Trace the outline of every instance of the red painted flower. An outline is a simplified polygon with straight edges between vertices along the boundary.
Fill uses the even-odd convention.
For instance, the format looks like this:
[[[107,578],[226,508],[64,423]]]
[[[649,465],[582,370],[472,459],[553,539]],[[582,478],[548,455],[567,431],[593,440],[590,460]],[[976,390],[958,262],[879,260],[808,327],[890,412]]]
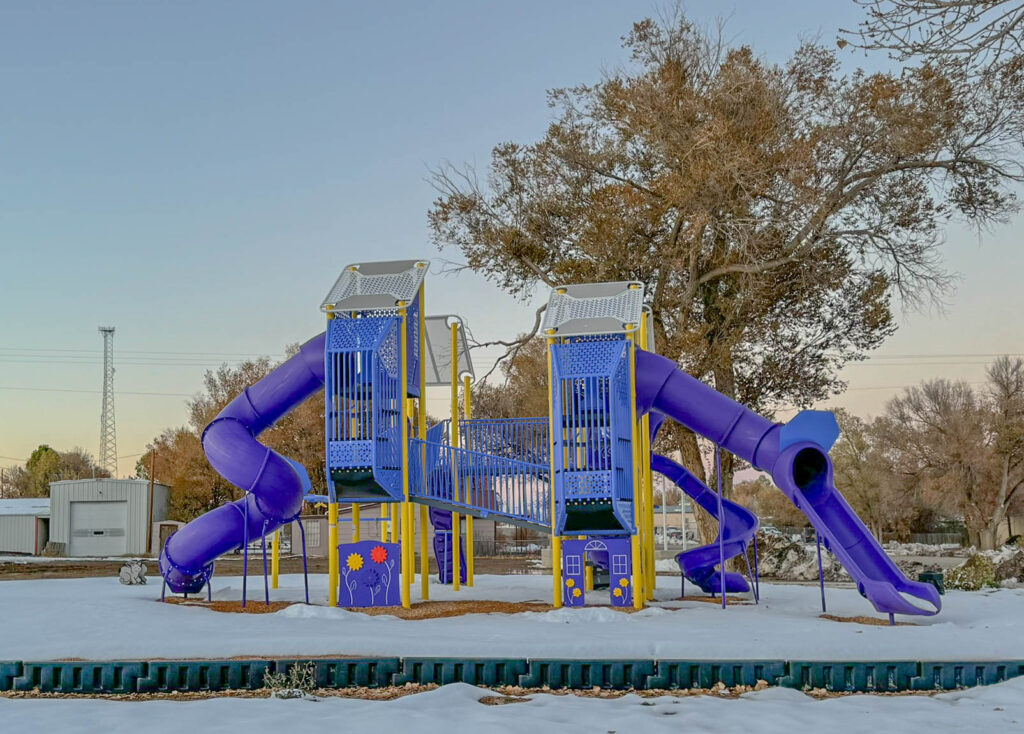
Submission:
[[[384,563],[388,557],[387,549],[383,546],[376,546],[371,551],[371,558],[376,564]]]

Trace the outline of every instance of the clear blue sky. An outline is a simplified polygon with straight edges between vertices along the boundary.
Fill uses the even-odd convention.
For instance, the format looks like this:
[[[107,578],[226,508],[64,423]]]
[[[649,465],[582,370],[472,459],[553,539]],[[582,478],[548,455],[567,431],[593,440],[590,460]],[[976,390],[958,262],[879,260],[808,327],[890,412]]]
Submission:
[[[185,421],[184,398],[199,389],[203,370],[215,362],[278,352],[288,343],[303,341],[323,327],[318,304],[340,268],[351,261],[439,256],[429,243],[425,215],[434,194],[426,180],[428,167],[442,161],[487,163],[490,147],[502,140],[535,140],[549,120],[545,89],[596,80],[601,69],[624,61],[619,40],[633,21],[659,9],[648,2],[151,2],[8,2],[0,2],[0,427],[0,465],[16,463],[40,443],[97,451],[101,383],[99,323],[116,325],[118,433],[122,475],[157,431]],[[965,278],[946,316],[910,315],[885,355],[1021,352],[1020,222],[984,240],[954,229],[946,250],[950,267]],[[728,35],[779,61],[803,38],[818,36],[831,43],[837,27],[856,25],[859,10],[848,1],[689,3],[689,16],[707,24],[728,15]],[[464,313],[479,337],[509,336],[529,326],[532,310],[471,275],[429,281],[428,311]],[[898,386],[937,374],[979,380],[985,358],[877,361],[848,369],[852,391],[839,402],[862,412],[877,412]]]

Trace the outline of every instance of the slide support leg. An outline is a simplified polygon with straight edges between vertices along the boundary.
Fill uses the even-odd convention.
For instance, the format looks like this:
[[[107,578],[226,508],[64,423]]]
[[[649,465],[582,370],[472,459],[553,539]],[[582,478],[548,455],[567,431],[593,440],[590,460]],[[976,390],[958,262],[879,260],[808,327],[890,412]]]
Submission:
[[[273,535],[271,548],[272,552],[271,557],[271,585],[274,590],[279,589],[280,544],[281,531],[279,528]]]
[[[419,509],[420,541],[420,564],[421,586],[421,598],[425,601],[429,599],[429,571],[428,538],[429,528],[428,507],[420,504]]]
[[[331,602],[336,603],[338,596],[339,572],[338,547],[338,502],[329,502],[328,507],[328,534],[329,538],[328,547],[328,597]]]
[[[822,613],[826,613],[826,605],[822,558],[822,552],[820,534],[816,533],[817,559],[819,574],[819,582],[820,588]]]
[[[303,522],[297,517],[297,523],[299,527],[300,531],[302,549],[303,565],[303,570],[305,597],[305,602],[308,606],[309,602],[308,567],[306,544],[306,539]]]

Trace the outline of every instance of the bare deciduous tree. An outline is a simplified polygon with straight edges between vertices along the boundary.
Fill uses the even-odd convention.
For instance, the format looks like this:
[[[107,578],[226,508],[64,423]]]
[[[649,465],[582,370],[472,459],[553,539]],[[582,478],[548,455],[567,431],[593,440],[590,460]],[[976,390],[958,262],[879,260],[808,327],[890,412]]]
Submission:
[[[898,458],[897,470],[910,480],[915,480],[939,502],[963,517],[973,543],[988,549],[994,545],[998,529],[1012,508],[1022,506],[1024,479],[1024,360],[1001,357],[989,367],[986,388],[979,391],[962,381],[934,380],[907,390],[887,406],[888,440]]]
[[[899,61],[920,57],[932,60],[945,57],[965,58],[980,66],[995,67],[1019,60],[1024,49],[1024,3],[1019,0],[853,0],[865,9],[868,18],[855,30],[842,30],[841,46],[851,42],[862,48],[890,51]]]
[[[841,431],[840,437],[830,452],[833,459],[836,485],[861,519],[867,524],[873,534],[881,541],[885,532],[903,537],[911,531],[912,525],[918,516],[921,503],[915,482],[899,474],[895,468],[896,458],[892,453],[884,422],[879,420],[864,420],[841,409],[835,411]]]

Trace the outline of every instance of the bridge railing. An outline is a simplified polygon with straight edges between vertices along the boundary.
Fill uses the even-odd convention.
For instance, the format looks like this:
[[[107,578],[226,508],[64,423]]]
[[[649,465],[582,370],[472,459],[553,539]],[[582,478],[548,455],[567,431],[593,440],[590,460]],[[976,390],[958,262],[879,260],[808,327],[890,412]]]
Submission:
[[[410,497],[431,500],[468,510],[474,514],[503,516],[513,520],[546,526],[550,524],[550,499],[549,468],[546,463],[516,459],[452,445],[437,441],[413,439],[410,445]],[[426,455],[426,471],[422,458]]]
[[[460,421],[460,447],[526,462],[546,465],[549,461],[549,421],[547,417],[527,417],[507,419],[471,419]]]

